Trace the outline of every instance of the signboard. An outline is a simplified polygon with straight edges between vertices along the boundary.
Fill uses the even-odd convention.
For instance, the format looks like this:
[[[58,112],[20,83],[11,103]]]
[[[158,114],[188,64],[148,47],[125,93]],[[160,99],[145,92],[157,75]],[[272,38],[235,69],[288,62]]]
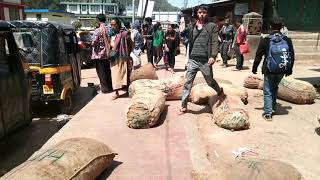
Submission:
[[[243,16],[243,15],[248,13],[249,7],[248,8],[248,3],[236,3],[235,5],[234,14],[237,16]]]
[[[138,16],[142,17],[144,14],[144,13],[146,6],[147,0],[140,0],[139,3],[137,14],[137,16]],[[152,17],[152,16],[154,5],[155,2],[153,1],[148,1],[148,4],[146,12],[146,17]]]

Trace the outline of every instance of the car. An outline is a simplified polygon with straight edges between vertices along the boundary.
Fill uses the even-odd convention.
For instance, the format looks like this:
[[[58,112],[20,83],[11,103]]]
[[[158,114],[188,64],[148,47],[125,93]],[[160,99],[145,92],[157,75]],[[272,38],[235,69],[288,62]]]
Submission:
[[[92,51],[92,47],[91,42],[92,42],[93,32],[91,31],[82,31],[77,33],[78,41],[79,48],[82,65],[87,65],[85,66],[89,67],[93,66],[94,62],[91,58]]]
[[[10,133],[19,128],[32,122],[32,118],[31,97],[31,87],[32,89],[31,80],[32,72],[29,67],[27,62],[20,54],[14,38],[13,33],[11,29],[13,25],[5,21],[0,21],[0,138],[4,138]]]

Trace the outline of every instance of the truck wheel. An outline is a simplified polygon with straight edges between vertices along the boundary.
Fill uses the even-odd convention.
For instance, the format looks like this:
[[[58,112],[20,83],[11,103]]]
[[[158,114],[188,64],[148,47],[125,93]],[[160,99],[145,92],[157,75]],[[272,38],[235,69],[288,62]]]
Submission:
[[[65,99],[60,102],[60,109],[61,113],[65,114],[69,114],[71,110],[72,106],[72,95],[71,90],[68,90],[65,96]]]

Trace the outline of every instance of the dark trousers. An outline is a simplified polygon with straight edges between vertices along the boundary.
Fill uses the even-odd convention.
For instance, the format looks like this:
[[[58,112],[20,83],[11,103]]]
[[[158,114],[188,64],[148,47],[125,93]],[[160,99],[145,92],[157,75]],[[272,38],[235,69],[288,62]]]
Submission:
[[[235,51],[237,64],[236,65],[236,69],[240,69],[239,70],[243,69],[243,65],[244,59],[243,53],[242,55],[240,51],[240,46],[237,44],[235,44]]]
[[[152,41],[151,43],[147,43],[146,47],[147,49],[147,54],[148,62],[152,64],[154,64],[153,61],[153,50]]]
[[[229,60],[228,52],[231,44],[231,42],[223,42],[221,45],[221,55],[223,60],[223,64],[226,65],[227,65],[227,61]]]
[[[96,67],[96,71],[100,81],[101,89],[102,92],[112,92],[113,88],[112,87],[112,82],[111,75],[110,62],[107,60],[96,60],[95,63]]]
[[[277,96],[278,90],[278,86],[284,75],[282,74],[265,74],[264,77],[264,84],[263,88],[264,98],[264,114],[271,115],[272,115],[272,110],[276,109],[275,108]]]
[[[174,69],[175,63],[175,49],[171,49],[169,50],[171,51],[167,52],[168,58],[168,64],[170,67],[170,68]]]
[[[213,79],[213,73],[212,66],[210,66],[206,61],[202,62],[191,59],[189,59],[188,64],[186,76],[186,81],[183,88],[182,99],[182,103],[181,107],[186,108],[187,106],[188,100],[194,80],[198,71],[201,71],[208,85],[214,89],[217,93],[220,93],[221,89],[217,82]]]

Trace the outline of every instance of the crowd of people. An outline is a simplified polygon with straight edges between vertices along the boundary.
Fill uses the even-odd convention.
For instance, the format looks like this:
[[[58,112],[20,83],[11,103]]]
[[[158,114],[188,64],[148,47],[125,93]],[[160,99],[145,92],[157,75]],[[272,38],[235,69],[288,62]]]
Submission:
[[[96,60],[96,70],[100,81],[102,93],[109,93],[114,91],[114,95],[111,99],[116,99],[120,97],[119,90],[124,90],[127,92],[130,80],[129,79],[131,71],[140,67],[141,63],[141,53],[146,51],[148,62],[152,64],[155,70],[160,68],[159,64],[162,58],[166,69],[174,74],[176,50],[180,43],[180,36],[182,37],[186,50],[186,81],[183,88],[181,107],[177,113],[182,116],[187,110],[187,105],[190,92],[195,78],[198,71],[202,73],[204,78],[209,86],[213,88],[217,93],[221,97],[225,96],[223,89],[214,79],[212,66],[216,61],[219,51],[222,58],[222,67],[228,67],[228,61],[236,56],[236,67],[232,70],[239,71],[243,69],[244,58],[244,54],[249,52],[247,37],[247,30],[242,24],[242,18],[236,18],[232,24],[229,17],[224,18],[224,23],[220,23],[219,18],[214,18],[214,22],[210,22],[208,18],[208,8],[205,4],[198,7],[196,19],[192,18],[186,28],[180,33],[175,30],[174,24],[169,24],[165,33],[160,22],[153,25],[151,17],[145,18],[143,26],[139,21],[135,21],[131,27],[128,22],[122,28],[119,18],[111,18],[110,27],[105,26],[106,16],[102,14],[97,15],[98,26],[94,33],[92,59]],[[281,19],[275,19],[271,25],[272,33],[267,37],[261,40],[257,50],[252,71],[255,75],[258,66],[264,55],[263,71],[264,77],[264,110],[263,117],[267,120],[271,120],[275,110],[276,99],[278,86],[284,75],[291,75],[294,59],[294,52],[291,40],[286,35],[281,32],[284,26]]]

